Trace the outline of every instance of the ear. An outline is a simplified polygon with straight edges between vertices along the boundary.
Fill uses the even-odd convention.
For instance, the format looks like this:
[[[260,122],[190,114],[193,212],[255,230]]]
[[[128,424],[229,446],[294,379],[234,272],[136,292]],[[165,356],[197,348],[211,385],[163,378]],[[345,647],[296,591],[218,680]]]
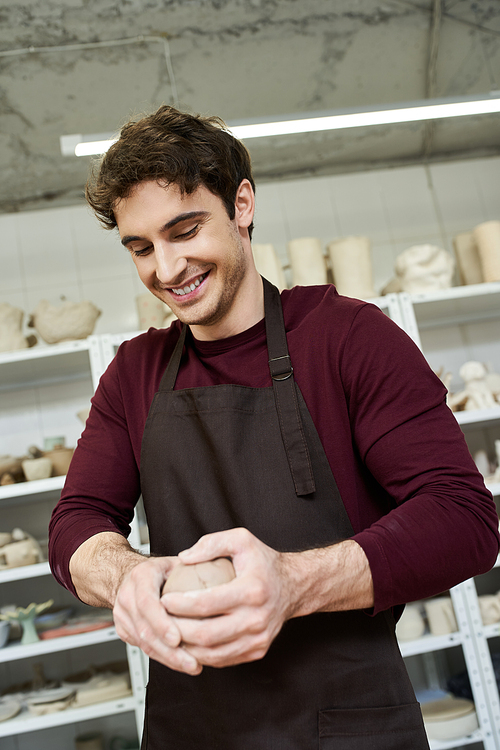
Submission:
[[[247,178],[243,179],[238,188],[235,201],[235,218],[237,225],[240,229],[247,229],[252,224],[255,207],[255,196],[251,184]]]

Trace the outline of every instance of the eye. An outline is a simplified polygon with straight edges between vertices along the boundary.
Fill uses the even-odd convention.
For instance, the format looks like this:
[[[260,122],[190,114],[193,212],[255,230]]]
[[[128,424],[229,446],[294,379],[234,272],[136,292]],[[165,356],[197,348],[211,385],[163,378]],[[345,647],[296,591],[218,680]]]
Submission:
[[[197,224],[189,230],[183,233],[176,235],[175,238],[177,240],[181,240],[188,239],[191,237],[196,235],[199,229],[200,226],[201,225]]]
[[[150,254],[153,250],[153,245],[152,247],[151,245],[144,248],[134,249],[135,248],[130,248],[130,252],[132,256],[137,257],[144,257]]]

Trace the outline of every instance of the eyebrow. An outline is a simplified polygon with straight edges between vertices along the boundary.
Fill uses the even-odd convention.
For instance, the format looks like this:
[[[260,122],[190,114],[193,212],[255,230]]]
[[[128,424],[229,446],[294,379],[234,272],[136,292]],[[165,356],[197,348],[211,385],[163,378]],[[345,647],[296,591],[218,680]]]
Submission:
[[[197,211],[186,212],[178,215],[166,223],[160,228],[160,232],[165,232],[178,224],[183,222],[195,219],[207,217],[210,213],[207,211],[199,210]],[[145,240],[146,238],[140,236],[128,235],[121,239],[121,244],[125,246],[132,242]]]

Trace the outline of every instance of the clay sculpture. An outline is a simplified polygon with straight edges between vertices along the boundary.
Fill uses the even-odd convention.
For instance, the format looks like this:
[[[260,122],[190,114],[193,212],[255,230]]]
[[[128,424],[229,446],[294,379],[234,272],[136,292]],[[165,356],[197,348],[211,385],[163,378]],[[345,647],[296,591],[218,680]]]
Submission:
[[[0,570],[36,564],[43,560],[43,554],[40,546],[34,538],[17,527],[11,534],[1,533],[1,539],[4,543],[0,547]]]
[[[33,335],[25,337],[22,332],[22,323],[24,315],[23,311],[7,303],[0,303],[0,352],[9,351],[28,348],[37,343],[36,337]]]
[[[488,380],[488,374],[485,367],[481,362],[474,361],[470,361],[463,364],[459,371],[460,377],[465,381],[465,386],[463,390],[457,393],[449,395],[448,400],[451,409],[456,411],[463,409],[468,410],[493,408],[499,404],[500,400],[492,389]]]
[[[37,642],[39,639],[35,625],[35,618],[43,611],[49,608],[54,604],[53,600],[48,601],[40,604],[32,603],[26,608],[18,607],[14,610],[5,612],[0,615],[0,619],[20,622],[23,633],[21,640],[21,645]]]
[[[187,565],[180,563],[174,568],[168,577],[163,587],[162,595],[171,592],[181,592],[204,589],[208,589],[221,584],[229,582],[235,578],[235,572],[231,561],[226,558],[218,558],[211,561],[200,563]]]
[[[383,293],[406,292],[414,294],[444,289],[451,287],[453,273],[455,268],[455,261],[452,255],[445,250],[436,246],[428,245],[420,245],[411,247],[399,254],[395,264],[395,278],[384,288]]]
[[[41,300],[31,317],[28,325],[34,328],[44,341],[49,344],[53,344],[63,341],[79,339],[84,339],[92,333],[101,311],[90,301],[83,301],[79,303],[73,303],[65,300],[60,306],[54,306],[46,300]]]

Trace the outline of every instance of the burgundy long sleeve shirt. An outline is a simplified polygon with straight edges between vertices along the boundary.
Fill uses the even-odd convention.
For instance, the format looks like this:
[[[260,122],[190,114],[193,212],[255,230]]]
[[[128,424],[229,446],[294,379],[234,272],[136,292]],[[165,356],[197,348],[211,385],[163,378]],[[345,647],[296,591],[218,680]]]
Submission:
[[[340,296],[333,286],[312,286],[282,291],[282,299],[289,350],[296,378],[316,427],[358,541],[368,558],[374,582],[375,612],[440,593],[461,581],[487,571],[494,563],[499,550],[498,520],[494,502],[474,464],[461,431],[445,402],[446,390],[409,337],[374,305]],[[69,573],[69,561],[74,551],[88,538],[102,531],[115,531],[127,536],[140,490],[140,457],[142,436],[149,408],[181,330],[178,320],[167,330],[151,330],[123,344],[102,379],[93,399],[91,413],[77,447],[60,500],[50,522],[49,556],[53,573],[60,583],[76,594]],[[232,383],[252,387],[271,387],[264,321],[235,336],[216,341],[193,341],[181,363],[175,389]]]

